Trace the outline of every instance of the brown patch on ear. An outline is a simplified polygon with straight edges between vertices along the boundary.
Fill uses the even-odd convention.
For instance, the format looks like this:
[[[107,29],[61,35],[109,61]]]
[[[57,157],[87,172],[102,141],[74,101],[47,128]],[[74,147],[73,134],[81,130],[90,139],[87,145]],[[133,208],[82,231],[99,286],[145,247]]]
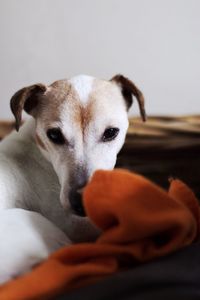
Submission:
[[[38,145],[45,150],[46,150],[46,148],[44,144],[38,135],[36,134],[35,136],[35,140]]]
[[[45,92],[47,88],[45,85],[41,84],[36,84],[31,86],[23,88],[14,94],[10,101],[10,106],[11,110],[15,117],[16,122],[15,127],[17,131],[18,131],[21,124],[21,120],[22,112],[23,108],[30,115],[33,110],[36,106],[37,106],[39,97],[40,94]]]
[[[125,100],[126,100],[127,108],[128,110],[132,104],[133,100],[132,94],[133,95],[134,95],[137,100],[139,107],[141,116],[143,121],[146,121],[146,114],[144,104],[144,97],[142,93],[133,82],[129,79],[120,74],[116,75],[110,80],[116,82],[121,88],[122,94]]]

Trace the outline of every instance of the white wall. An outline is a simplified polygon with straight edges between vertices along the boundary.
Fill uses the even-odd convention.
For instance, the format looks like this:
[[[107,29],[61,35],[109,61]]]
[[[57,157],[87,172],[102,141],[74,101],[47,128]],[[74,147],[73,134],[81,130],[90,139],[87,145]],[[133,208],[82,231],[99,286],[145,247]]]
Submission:
[[[148,114],[177,114],[200,113],[200,0],[195,0],[0,0],[0,118],[12,118],[9,109],[9,99],[14,92],[23,86],[38,82],[50,83],[55,80],[81,73],[88,74],[103,78],[109,78],[116,73],[120,72],[134,80],[143,91],[146,97],[147,108]],[[136,106],[133,112],[138,112]]]

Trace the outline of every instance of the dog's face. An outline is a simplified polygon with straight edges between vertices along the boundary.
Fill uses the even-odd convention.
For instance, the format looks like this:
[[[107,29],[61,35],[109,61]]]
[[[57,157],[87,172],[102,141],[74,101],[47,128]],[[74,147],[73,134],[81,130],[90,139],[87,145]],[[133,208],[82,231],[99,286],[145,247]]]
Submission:
[[[81,75],[68,80],[60,80],[55,82],[49,86],[39,84],[28,87],[21,90],[16,93],[11,100],[11,108],[15,116],[17,129],[19,129],[21,118],[22,108],[36,119],[36,126],[35,139],[38,146],[46,158],[51,162],[58,177],[61,186],[60,199],[63,208],[67,211],[73,210],[77,215],[85,215],[81,203],[80,190],[84,187],[94,172],[98,169],[111,169],[115,166],[117,155],[124,142],[128,126],[128,119],[127,112],[132,102],[132,94],[137,98],[140,108],[141,116],[145,119],[144,103],[142,94],[131,81],[119,74],[109,81],[96,79],[85,75]]]

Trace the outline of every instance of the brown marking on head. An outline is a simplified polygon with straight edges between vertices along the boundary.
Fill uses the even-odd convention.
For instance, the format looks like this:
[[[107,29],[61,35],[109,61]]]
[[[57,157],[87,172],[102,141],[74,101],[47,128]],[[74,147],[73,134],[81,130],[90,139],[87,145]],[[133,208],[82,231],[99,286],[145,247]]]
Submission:
[[[41,98],[40,106],[38,108],[38,116],[43,124],[47,127],[52,126],[50,125],[54,122],[59,122],[60,120],[60,113],[62,106],[63,103],[67,100],[71,98],[71,89],[69,83],[65,80],[60,80],[53,83],[49,86],[49,89],[46,94],[45,97]]]
[[[110,80],[117,83],[120,87],[125,100],[126,100],[127,108],[128,110],[132,104],[133,100],[132,95],[134,95],[137,100],[139,107],[141,116],[143,121],[146,121],[146,114],[144,104],[144,97],[142,93],[136,85],[129,79],[120,74],[116,75]]]
[[[89,100],[87,104],[86,105],[82,105],[78,94],[72,85],[68,82],[67,83],[68,90],[66,96],[65,94],[65,99],[61,102],[60,103],[61,108],[59,110],[57,106],[57,112],[60,117],[60,113],[63,108],[62,104],[64,104],[65,100],[66,100],[69,113],[74,125],[80,128],[80,129],[83,133],[85,129],[90,121],[92,117],[92,112],[93,102]],[[59,86],[60,89],[60,83],[59,81],[55,84]]]
[[[66,100],[70,102],[75,101],[76,95],[71,86],[67,80],[60,80],[55,82],[48,87],[42,84],[37,84],[23,88],[16,92],[11,99],[10,104],[11,110],[15,116],[16,122],[15,126],[17,131],[18,131],[21,124],[22,112],[23,109],[29,114],[36,118],[37,116],[47,127],[53,122],[59,121],[60,112],[62,104]]]
[[[87,126],[91,120],[93,115],[92,113],[93,109],[93,102],[91,101],[89,101],[86,107],[80,107],[80,109],[81,123],[80,123],[83,133],[87,127]]]
[[[43,143],[41,139],[36,132],[35,138],[36,144],[38,144],[42,149],[46,150],[45,144]]]
[[[132,95],[136,97],[139,105],[142,118],[145,120],[146,116],[144,106],[144,98],[140,90],[135,85],[133,82],[121,75],[116,75],[109,81],[95,79],[93,85],[91,93],[88,97],[87,103],[80,103],[79,95],[71,83],[65,79],[56,81],[49,86],[48,87],[42,84],[36,84],[22,89],[15,93],[11,100],[11,108],[16,120],[16,128],[18,131],[21,123],[21,117],[23,108],[28,113],[35,117],[36,121],[43,124],[42,126],[47,128],[51,127],[53,123],[59,123],[61,120],[61,115],[63,111],[63,104],[66,105],[66,118],[70,118],[69,122],[73,122],[79,128],[84,132],[88,124],[94,116],[94,109],[98,109],[102,111],[102,108],[107,109],[106,103],[109,98],[111,101],[116,99],[116,95],[112,87],[117,84],[120,88],[128,110],[131,105],[133,100]],[[105,99],[105,102],[104,102],[100,99]]]

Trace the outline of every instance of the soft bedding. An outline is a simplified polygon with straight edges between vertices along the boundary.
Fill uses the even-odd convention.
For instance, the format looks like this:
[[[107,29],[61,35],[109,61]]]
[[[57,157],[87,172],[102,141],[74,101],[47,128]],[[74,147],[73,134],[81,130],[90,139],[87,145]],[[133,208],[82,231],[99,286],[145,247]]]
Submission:
[[[153,260],[144,264],[137,265],[127,271],[119,272],[99,281],[95,284],[84,287],[71,292],[67,292],[59,297],[55,297],[56,300],[81,300],[85,299],[90,300],[105,300],[109,299],[118,300],[200,300],[200,243],[198,242],[167,255]]]
[[[78,244],[61,249],[31,272],[0,287],[0,299],[49,299],[63,293],[95,282],[114,273],[132,268],[137,265],[167,254],[189,245],[199,239],[200,223],[200,211],[198,202],[194,194],[185,184],[178,180],[171,180],[170,187],[168,193],[142,176],[122,170],[97,171],[85,189],[83,197],[85,210],[92,222],[103,231],[95,243],[88,243]]]

